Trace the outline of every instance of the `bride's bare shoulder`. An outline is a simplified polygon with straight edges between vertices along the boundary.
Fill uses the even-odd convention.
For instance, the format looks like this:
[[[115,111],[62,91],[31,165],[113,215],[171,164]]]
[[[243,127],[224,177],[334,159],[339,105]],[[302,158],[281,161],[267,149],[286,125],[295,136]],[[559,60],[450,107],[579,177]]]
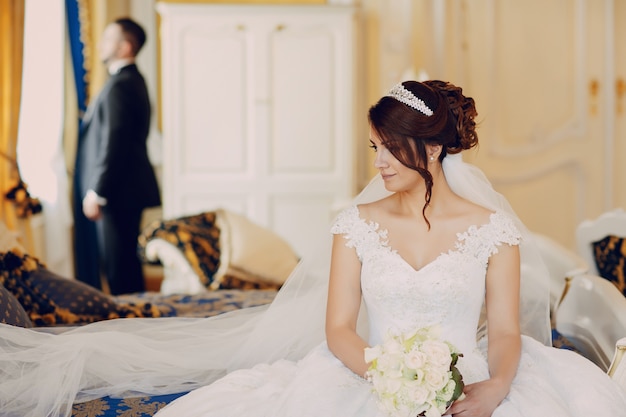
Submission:
[[[457,212],[455,217],[462,217],[468,220],[472,224],[484,224],[489,222],[490,217],[494,212],[491,210],[482,206],[465,199],[459,198],[458,202],[453,206],[453,210]]]
[[[391,196],[389,196],[378,200],[367,203],[357,205],[358,210],[361,218],[366,219],[379,218],[381,214],[386,213],[390,210],[391,204]]]

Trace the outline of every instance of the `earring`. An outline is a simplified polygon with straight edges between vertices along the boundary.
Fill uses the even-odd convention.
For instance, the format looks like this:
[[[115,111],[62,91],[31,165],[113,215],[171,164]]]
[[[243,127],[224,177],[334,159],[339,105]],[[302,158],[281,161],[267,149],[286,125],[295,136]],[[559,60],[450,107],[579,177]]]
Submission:
[[[431,155],[430,157],[430,161],[434,161],[435,158],[433,158],[435,157]]]

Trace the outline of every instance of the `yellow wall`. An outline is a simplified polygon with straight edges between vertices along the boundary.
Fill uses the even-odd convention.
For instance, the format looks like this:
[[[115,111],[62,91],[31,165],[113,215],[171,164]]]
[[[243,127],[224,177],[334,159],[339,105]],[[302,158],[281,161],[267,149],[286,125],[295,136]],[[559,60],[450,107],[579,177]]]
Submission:
[[[90,38],[90,47],[87,49],[91,52],[91,56],[87,58],[89,67],[89,97],[92,98],[96,96],[102,87],[107,77],[106,68],[101,63],[97,49],[97,45],[106,25],[117,17],[130,15],[130,3],[126,0],[109,0],[105,1],[95,0],[88,0],[88,9],[91,14],[89,21],[91,25],[88,30],[88,35]]]

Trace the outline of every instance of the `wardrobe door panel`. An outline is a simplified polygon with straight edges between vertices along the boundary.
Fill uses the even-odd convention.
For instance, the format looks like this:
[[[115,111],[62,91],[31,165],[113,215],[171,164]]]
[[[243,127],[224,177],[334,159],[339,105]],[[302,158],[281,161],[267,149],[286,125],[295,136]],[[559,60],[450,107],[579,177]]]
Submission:
[[[307,173],[318,173],[323,174],[333,170],[334,156],[333,146],[336,142],[333,129],[335,105],[333,79],[333,68],[336,64],[333,59],[334,40],[326,27],[296,28],[288,27],[273,34],[270,66],[273,67],[271,85],[273,100],[272,127],[273,133],[271,170],[276,174]]]
[[[181,49],[181,78],[177,80],[180,87],[181,120],[180,139],[181,158],[179,162],[182,175],[215,174],[241,174],[247,169],[245,115],[247,86],[244,69],[247,65],[247,45],[245,37],[238,31],[200,31],[195,28],[185,31],[180,42]]]

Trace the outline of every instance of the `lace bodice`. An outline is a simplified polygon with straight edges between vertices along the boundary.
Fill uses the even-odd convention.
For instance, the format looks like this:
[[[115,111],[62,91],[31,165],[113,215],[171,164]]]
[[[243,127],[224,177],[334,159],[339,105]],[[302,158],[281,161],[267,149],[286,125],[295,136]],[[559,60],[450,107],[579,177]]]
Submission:
[[[330,230],[335,234],[342,234],[346,239],[346,245],[355,249],[362,264],[361,283],[365,303],[368,312],[371,344],[378,344],[387,330],[406,331],[424,326],[439,325],[442,330],[442,336],[463,350],[474,350],[476,342],[476,331],[484,298],[486,269],[490,256],[498,251],[498,246],[503,244],[519,245],[520,234],[511,219],[503,212],[493,212],[487,224],[469,227],[466,231],[457,234],[456,247],[439,255],[435,260],[416,271],[387,242],[387,230],[381,230],[378,223],[362,220],[355,205],[341,212]]]

